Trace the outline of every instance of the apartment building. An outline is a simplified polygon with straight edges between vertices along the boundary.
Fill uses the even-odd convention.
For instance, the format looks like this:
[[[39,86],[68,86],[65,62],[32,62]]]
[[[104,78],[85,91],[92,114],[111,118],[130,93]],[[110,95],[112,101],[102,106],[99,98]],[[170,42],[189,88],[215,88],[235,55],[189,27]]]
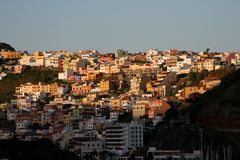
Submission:
[[[110,89],[110,84],[109,80],[101,80],[100,83],[100,91],[103,92],[108,92]]]
[[[130,65],[130,66],[126,68],[122,68],[122,70],[124,74],[127,78],[131,78],[137,75],[153,76],[159,73],[161,73],[162,69],[161,68],[157,66],[145,65],[138,65],[134,64],[136,65]]]
[[[105,134],[105,146],[107,150],[116,151],[117,153],[121,153],[125,152],[130,148],[138,147],[142,147],[143,145],[143,127],[141,124],[131,123],[129,124],[111,124],[107,126],[106,125]]]
[[[149,101],[145,100],[140,100],[138,101],[133,105],[132,110],[133,119],[138,119],[142,116],[146,115],[146,111],[148,107],[149,109]]]
[[[129,93],[135,95],[140,95],[146,90],[146,86],[147,82],[151,81],[150,80],[150,77],[146,76],[142,75],[144,76],[140,76],[140,75],[136,77],[133,77],[130,81],[130,89]]]
[[[88,93],[90,93],[90,92],[92,88],[92,86],[91,85],[83,84],[81,85],[77,83],[73,84],[72,83],[72,88],[71,93],[77,95]]]
[[[200,71],[199,72],[205,69],[209,71],[215,70],[215,65],[216,65],[219,63],[213,59],[200,59],[202,60],[198,60],[198,61],[194,63],[194,67],[198,70],[196,71]]]
[[[1,56],[5,59],[20,59],[21,57],[21,52],[9,51],[5,51],[7,52],[0,52],[0,58]]]

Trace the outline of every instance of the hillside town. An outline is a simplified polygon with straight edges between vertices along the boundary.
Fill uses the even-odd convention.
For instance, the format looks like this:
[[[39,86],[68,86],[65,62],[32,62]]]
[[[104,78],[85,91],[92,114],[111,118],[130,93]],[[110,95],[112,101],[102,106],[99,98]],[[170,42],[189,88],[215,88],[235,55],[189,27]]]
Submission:
[[[9,101],[0,101],[0,119],[9,125],[0,125],[0,139],[17,138],[26,141],[41,139],[50,139],[61,148],[76,153],[80,159],[88,159],[92,156],[96,159],[108,159],[127,160],[133,158],[137,160],[143,160],[150,157],[155,160],[162,160],[171,157],[175,159],[200,160],[201,154],[201,149],[193,149],[191,153],[180,150],[164,150],[155,146],[145,145],[146,138],[145,134],[171,117],[171,110],[177,111],[179,118],[171,118],[169,123],[189,123],[188,119],[180,114],[179,110],[189,106],[194,99],[207,92],[220,84],[223,77],[222,72],[231,67],[239,68],[240,64],[240,53],[220,52],[212,52],[208,49],[202,52],[186,51],[180,51],[176,49],[161,51],[157,49],[150,49],[142,52],[130,53],[120,48],[112,53],[101,53],[96,50],[83,50],[75,52],[65,51],[48,51],[31,53],[16,51],[9,51],[1,50],[0,55],[0,83],[11,76],[22,75],[32,69],[57,71],[57,74],[50,83],[40,81],[36,83],[29,81],[14,87],[14,93]]]

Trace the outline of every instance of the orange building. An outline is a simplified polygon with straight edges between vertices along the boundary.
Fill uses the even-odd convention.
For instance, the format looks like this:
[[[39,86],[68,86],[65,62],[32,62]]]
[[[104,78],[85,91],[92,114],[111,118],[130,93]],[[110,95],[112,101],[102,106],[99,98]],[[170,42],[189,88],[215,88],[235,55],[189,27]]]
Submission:
[[[78,95],[76,94],[80,94],[89,93],[91,91],[92,87],[93,86],[88,85],[84,85],[74,84],[72,86],[72,90],[71,91],[72,93]]]
[[[161,99],[152,99],[150,100],[149,101],[149,105],[148,114],[149,118],[153,118],[158,115],[160,114],[164,116],[166,111],[169,109],[170,109],[170,105],[168,103]]]
[[[100,91],[103,92],[108,92],[110,89],[110,84],[109,80],[104,80],[100,81]]]
[[[0,56],[1,55],[6,59],[20,59],[21,57],[21,52],[16,52],[8,51],[6,52],[0,52]]]

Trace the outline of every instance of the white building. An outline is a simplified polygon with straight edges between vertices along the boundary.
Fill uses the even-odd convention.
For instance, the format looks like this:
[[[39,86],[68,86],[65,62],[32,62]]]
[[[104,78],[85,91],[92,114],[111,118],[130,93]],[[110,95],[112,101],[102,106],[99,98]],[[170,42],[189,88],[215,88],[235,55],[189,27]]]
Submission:
[[[105,145],[106,149],[110,151],[115,152],[118,154],[122,154],[126,152],[129,148],[142,147],[143,145],[143,126],[140,124],[130,123],[132,124],[111,124],[105,128]]]
[[[130,123],[132,124],[128,124],[128,147],[131,148],[138,147],[142,147],[143,145],[143,125],[135,123]]]
[[[153,56],[157,56],[158,54],[158,50],[156,49],[150,49],[146,51],[146,57],[147,61],[152,61],[153,60]]]
[[[59,59],[58,58],[48,57],[50,58],[46,58],[45,61],[45,67],[59,67]]]
[[[120,113],[116,111],[112,111],[111,113],[110,111],[110,120],[113,121],[117,121]]]
[[[62,72],[58,73],[58,79],[63,80],[67,80],[69,77],[74,75],[74,74],[73,70],[69,69],[68,69],[64,72]]]

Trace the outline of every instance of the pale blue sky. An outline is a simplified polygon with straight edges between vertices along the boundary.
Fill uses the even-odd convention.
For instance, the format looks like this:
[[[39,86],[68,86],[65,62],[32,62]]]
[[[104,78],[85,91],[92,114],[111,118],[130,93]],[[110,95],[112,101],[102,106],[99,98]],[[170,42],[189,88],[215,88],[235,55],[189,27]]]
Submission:
[[[177,48],[181,50],[193,50],[200,51],[209,48],[213,51],[240,51],[240,0],[0,0],[0,42],[6,42],[10,44],[18,50],[27,50],[31,52],[37,50],[54,50],[63,49],[73,51],[84,49],[96,49],[102,52],[111,52],[118,48],[125,49],[131,51],[142,51],[151,48],[156,48],[163,50],[173,48]]]

